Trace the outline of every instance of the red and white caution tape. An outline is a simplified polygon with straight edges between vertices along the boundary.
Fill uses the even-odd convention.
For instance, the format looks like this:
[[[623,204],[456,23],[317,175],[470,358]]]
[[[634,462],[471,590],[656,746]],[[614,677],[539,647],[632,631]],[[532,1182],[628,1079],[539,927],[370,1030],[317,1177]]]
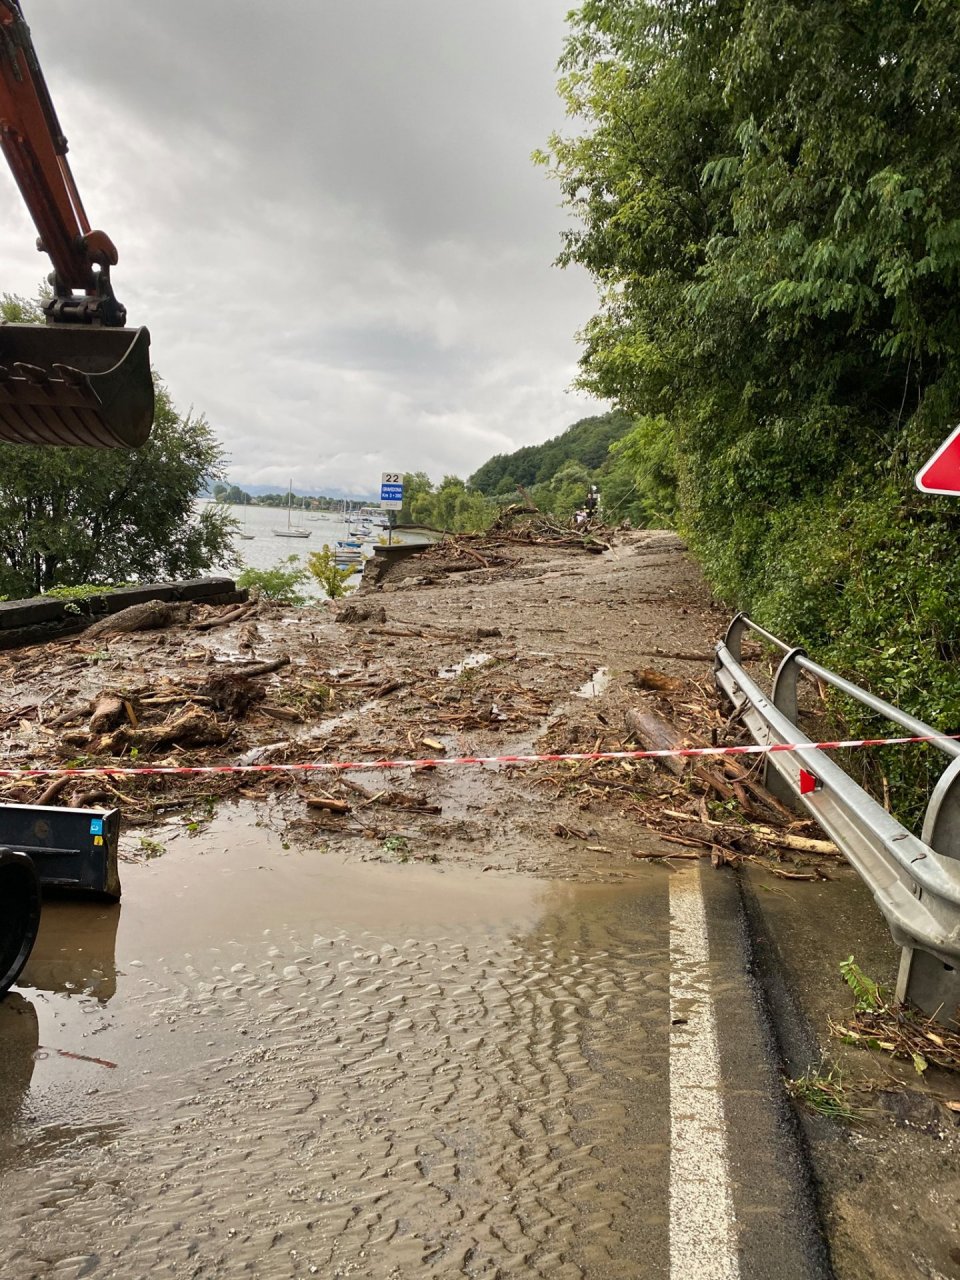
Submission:
[[[395,769],[427,769],[435,767],[452,767],[518,765],[534,765],[546,763],[617,761],[672,758],[694,758],[768,754],[804,750],[833,750],[909,744],[954,742],[960,739],[960,734],[842,740],[795,744],[751,744],[747,745],[602,752],[443,757],[415,759],[383,759],[366,761],[184,766],[119,766],[108,765],[88,767],[0,768],[0,778],[83,777],[177,776],[198,775],[285,773],[330,773]]]

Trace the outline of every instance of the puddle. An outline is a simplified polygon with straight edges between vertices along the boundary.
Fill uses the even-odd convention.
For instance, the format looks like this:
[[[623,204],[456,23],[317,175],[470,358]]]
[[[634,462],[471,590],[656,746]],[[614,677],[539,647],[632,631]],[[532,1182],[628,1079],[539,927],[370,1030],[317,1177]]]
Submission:
[[[242,807],[217,816],[200,838],[176,842],[163,859],[126,869],[123,905],[50,903],[23,984],[0,1008],[0,1167],[8,1212],[0,1222],[0,1254],[14,1273],[88,1274],[117,1280],[163,1271],[210,1275],[479,1276],[517,1265],[529,1276],[632,1276],[665,1270],[666,1048],[668,1025],[665,877],[654,868],[629,886],[581,885],[416,865],[348,864],[321,852],[287,850]]]
[[[486,653],[471,653],[457,663],[447,667],[443,667],[438,670],[438,678],[453,679],[467,671],[475,669],[487,664],[493,660],[493,656]]]
[[[600,697],[609,686],[612,677],[607,667],[599,667],[579,689],[575,691],[574,696],[583,699],[591,699]]]

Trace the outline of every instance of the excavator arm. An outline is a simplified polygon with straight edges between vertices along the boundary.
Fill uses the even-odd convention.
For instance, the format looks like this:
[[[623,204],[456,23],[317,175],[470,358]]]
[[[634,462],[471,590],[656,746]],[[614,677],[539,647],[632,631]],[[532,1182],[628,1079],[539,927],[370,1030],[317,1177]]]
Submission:
[[[0,146],[38,231],[38,248],[50,256],[52,296],[44,306],[46,326],[0,324],[0,440],[17,443],[134,447],[146,441],[153,421],[154,399],[147,329],[126,329],[126,310],[113,293],[109,271],[118,261],[117,250],[107,233],[91,228],[67,159],[67,143],[60,127],[19,0],[0,0]]]

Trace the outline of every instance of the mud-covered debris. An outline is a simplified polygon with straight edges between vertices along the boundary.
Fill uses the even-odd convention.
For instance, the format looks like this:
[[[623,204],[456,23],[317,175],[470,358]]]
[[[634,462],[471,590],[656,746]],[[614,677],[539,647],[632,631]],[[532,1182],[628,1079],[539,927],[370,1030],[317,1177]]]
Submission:
[[[684,684],[683,680],[666,674],[652,668],[646,668],[632,673],[633,683],[638,689],[665,693],[672,692],[678,692],[683,689]]]
[[[235,665],[225,668],[223,674],[230,676],[243,676],[249,678],[271,674],[291,664],[291,657],[287,654],[281,654],[277,658],[260,662],[249,662]]]
[[[238,629],[237,638],[238,648],[242,651],[251,651],[264,640],[254,620],[250,620],[242,623]]]
[[[335,617],[335,622],[354,625],[366,622],[371,622],[381,624],[387,621],[386,609],[381,605],[366,604],[351,602],[339,610]]]
[[[250,707],[263,700],[265,691],[248,677],[237,675],[223,675],[217,674],[201,685],[198,692],[207,699],[215,710],[235,720],[243,719]]]

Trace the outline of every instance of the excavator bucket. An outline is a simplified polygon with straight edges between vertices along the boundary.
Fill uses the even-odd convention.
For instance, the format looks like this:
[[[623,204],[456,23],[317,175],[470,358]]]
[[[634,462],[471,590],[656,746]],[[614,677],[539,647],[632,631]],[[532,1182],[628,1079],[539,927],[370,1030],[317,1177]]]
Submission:
[[[154,391],[149,359],[149,331],[145,328],[114,328],[98,326],[0,324],[0,441],[23,444],[131,448],[141,446],[149,436],[154,414]]]

